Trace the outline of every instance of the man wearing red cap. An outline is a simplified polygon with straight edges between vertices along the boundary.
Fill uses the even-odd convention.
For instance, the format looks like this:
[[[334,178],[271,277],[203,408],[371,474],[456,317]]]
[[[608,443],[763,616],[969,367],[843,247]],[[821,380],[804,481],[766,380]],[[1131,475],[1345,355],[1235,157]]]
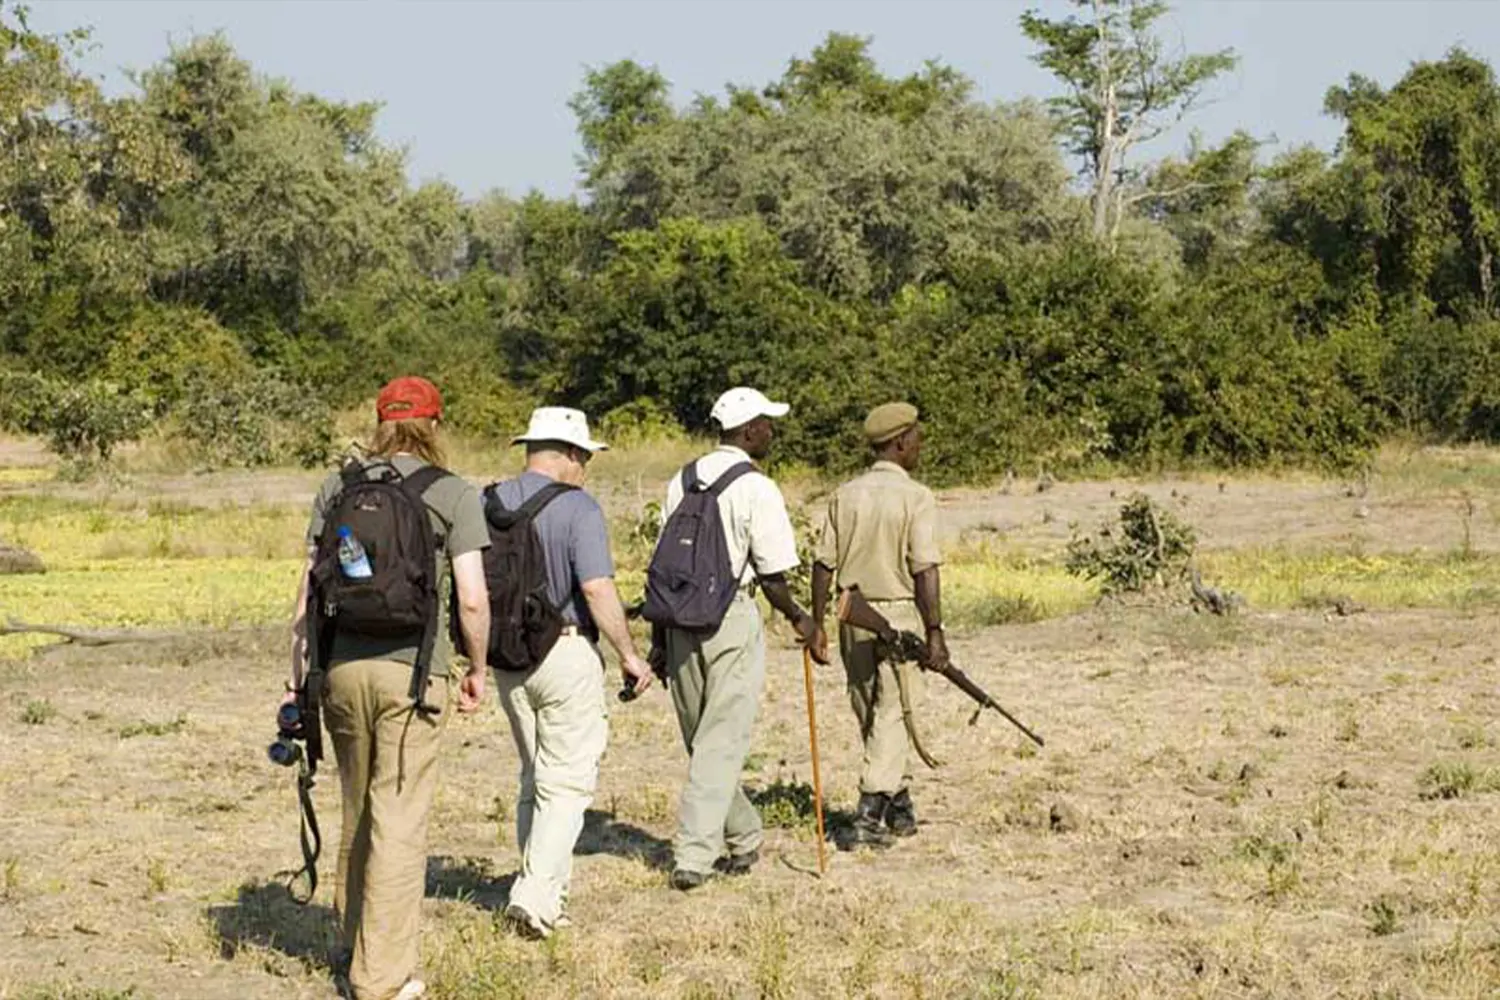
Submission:
[[[413,630],[347,627],[345,617],[331,618],[321,611],[313,624],[317,642],[309,643],[308,594],[318,572],[362,578],[344,565],[344,549],[332,570],[327,569],[330,530],[345,538],[351,529],[334,519],[356,520],[375,503],[361,500],[350,516],[350,499],[374,481],[390,481],[409,497],[432,532],[434,561],[428,581],[446,596],[450,571],[467,648],[478,652],[457,686],[458,711],[477,710],[485,692],[489,607],[481,553],[489,541],[477,490],[444,469],[438,430],[443,405],[437,388],[420,377],[401,377],[383,387],[376,402],[377,427],[366,455],[329,476],[314,502],[308,533],[310,554],[294,616],[292,668],[288,699],[296,698],[310,672],[321,677],[322,703],[340,774],[342,819],[335,898],[348,963],[348,983],[355,1000],[412,1000],[426,991],[417,977],[420,908],[425,888],[427,822],[436,786],[440,736],[451,713],[445,601],[436,601],[434,619]],[[380,586],[382,557],[397,550],[388,543],[385,552],[358,538],[370,587]]]

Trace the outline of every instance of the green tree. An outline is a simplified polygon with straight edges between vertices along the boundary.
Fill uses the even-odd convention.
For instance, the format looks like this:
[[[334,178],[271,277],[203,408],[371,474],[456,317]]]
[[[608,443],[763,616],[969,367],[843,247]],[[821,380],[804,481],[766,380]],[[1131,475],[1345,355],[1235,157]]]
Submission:
[[[1326,102],[1327,110],[1346,119],[1340,170],[1357,199],[1354,208],[1382,293],[1400,303],[1459,317],[1471,311],[1496,314],[1500,239],[1500,86],[1490,65],[1461,50],[1454,50],[1443,61],[1418,63],[1387,93],[1365,78],[1353,76],[1346,87],[1330,90]]]
[[[1066,85],[1068,93],[1051,101],[1069,150],[1083,158],[1090,183],[1094,237],[1114,243],[1125,213],[1122,198],[1134,174],[1127,161],[1133,148],[1159,136],[1190,113],[1211,80],[1236,65],[1237,58],[1231,49],[1170,59],[1154,29],[1155,22],[1171,8],[1162,0],[1072,0],[1086,15],[1049,20],[1033,10],[1021,15],[1021,30],[1041,48],[1034,59]]]
[[[602,183],[618,153],[627,148],[644,132],[671,119],[674,113],[669,100],[669,82],[653,67],[644,67],[630,59],[586,72],[584,88],[570,99],[569,106],[578,120],[578,128],[584,151],[583,165],[592,184]]]

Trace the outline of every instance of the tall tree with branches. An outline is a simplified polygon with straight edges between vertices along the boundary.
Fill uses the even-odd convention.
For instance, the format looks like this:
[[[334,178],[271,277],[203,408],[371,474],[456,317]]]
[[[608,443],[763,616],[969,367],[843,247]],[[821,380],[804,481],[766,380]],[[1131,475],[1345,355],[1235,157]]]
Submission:
[[[1113,244],[1127,206],[1128,157],[1133,147],[1156,138],[1181,121],[1197,105],[1207,84],[1238,63],[1233,49],[1172,57],[1155,31],[1155,23],[1171,8],[1162,0],[1070,0],[1085,13],[1051,20],[1030,9],[1021,16],[1021,31],[1041,48],[1033,59],[1065,83],[1069,92],[1050,101],[1069,150],[1082,157],[1091,183],[1092,229],[1096,238]]]

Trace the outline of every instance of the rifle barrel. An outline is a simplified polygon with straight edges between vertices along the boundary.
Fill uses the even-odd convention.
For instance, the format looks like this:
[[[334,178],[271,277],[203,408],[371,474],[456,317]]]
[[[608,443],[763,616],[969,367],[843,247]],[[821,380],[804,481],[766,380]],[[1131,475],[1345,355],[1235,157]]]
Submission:
[[[1044,740],[1009,712],[965,674],[963,670],[951,664],[937,671],[966,694],[983,708],[992,708],[1039,746],[1045,746]]]

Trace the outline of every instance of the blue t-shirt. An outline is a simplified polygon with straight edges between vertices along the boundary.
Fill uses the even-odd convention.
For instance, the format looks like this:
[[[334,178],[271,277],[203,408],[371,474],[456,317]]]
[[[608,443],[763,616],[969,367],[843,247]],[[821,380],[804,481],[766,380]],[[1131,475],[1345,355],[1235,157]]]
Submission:
[[[591,495],[580,489],[556,496],[537,517],[534,524],[545,554],[549,597],[568,622],[579,626],[592,637],[597,637],[597,631],[581,589],[582,584],[601,578],[613,577],[614,572],[605,517],[598,503]],[[506,508],[514,510],[554,480],[528,470],[518,478],[500,483],[496,491]]]

